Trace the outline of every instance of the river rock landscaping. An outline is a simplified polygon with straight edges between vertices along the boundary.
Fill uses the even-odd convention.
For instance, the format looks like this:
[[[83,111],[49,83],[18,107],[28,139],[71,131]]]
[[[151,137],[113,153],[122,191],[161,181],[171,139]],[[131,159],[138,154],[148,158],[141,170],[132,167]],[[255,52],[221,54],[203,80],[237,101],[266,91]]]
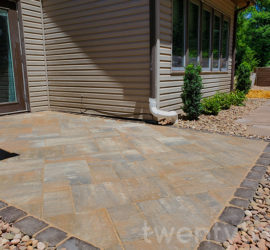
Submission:
[[[42,250],[46,250],[53,249],[48,247],[42,242],[40,242],[34,238],[24,234],[18,229],[14,227],[10,224],[3,222],[0,217],[0,250],[35,250],[33,249]]]
[[[221,110],[217,116],[211,115],[200,115],[199,120],[190,120],[186,119],[184,115],[180,116],[178,123],[176,126],[182,128],[188,128],[202,131],[206,131],[231,135],[242,136],[249,138],[258,138],[268,140],[270,140],[270,136],[260,136],[255,134],[251,134],[247,132],[247,125],[241,124],[235,121],[239,119],[246,115],[250,112],[260,107],[267,99],[247,99],[244,106],[232,106],[227,110]]]
[[[263,179],[259,184],[258,188],[253,199],[248,208],[245,212],[245,217],[242,223],[238,227],[238,231],[234,239],[224,242],[223,245],[227,250],[234,250],[238,249],[247,250],[265,250],[270,249],[270,170],[268,170],[265,175]]]

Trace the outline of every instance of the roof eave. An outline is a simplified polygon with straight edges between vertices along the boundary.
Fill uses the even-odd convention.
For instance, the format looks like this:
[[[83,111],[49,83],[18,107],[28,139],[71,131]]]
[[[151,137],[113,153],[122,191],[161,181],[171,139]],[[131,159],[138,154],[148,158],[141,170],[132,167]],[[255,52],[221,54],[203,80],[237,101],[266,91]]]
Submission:
[[[250,3],[250,6],[255,4],[256,2],[256,0],[231,0],[238,6],[236,7],[242,8],[246,6],[247,6],[248,3]]]

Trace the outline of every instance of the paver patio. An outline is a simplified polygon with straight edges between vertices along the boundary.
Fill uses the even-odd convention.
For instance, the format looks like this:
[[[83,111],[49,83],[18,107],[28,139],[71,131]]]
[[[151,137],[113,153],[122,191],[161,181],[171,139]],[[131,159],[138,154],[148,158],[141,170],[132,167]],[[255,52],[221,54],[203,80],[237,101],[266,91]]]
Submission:
[[[267,100],[262,106],[248,114],[248,115],[238,120],[238,122],[247,125],[248,131],[251,134],[255,134],[261,136],[269,136],[270,134],[270,100]]]
[[[0,148],[20,155],[0,162],[0,198],[36,216],[44,219],[84,240],[106,249],[194,249],[216,219],[260,154],[267,144],[262,141],[205,133],[168,127],[155,126],[143,123],[53,112],[44,112],[0,117]],[[158,237],[163,227],[172,238],[160,243]],[[192,231],[191,237],[183,237],[187,227]],[[147,240],[144,239],[144,231],[148,231]],[[177,232],[180,228],[179,234],[181,242],[177,239]]]

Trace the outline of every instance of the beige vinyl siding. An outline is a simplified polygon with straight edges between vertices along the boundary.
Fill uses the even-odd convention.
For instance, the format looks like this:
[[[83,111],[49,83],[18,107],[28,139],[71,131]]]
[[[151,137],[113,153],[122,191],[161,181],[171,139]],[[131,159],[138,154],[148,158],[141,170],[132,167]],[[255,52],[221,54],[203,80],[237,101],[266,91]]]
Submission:
[[[160,5],[160,82],[159,86],[160,98],[159,108],[169,111],[174,110],[180,113],[181,101],[181,90],[183,83],[183,75],[176,75],[171,73],[172,55],[172,0],[160,0],[161,4]],[[230,41],[229,60],[228,73],[213,73],[202,76],[204,86],[203,93],[204,97],[210,96],[214,94],[218,91],[223,92],[230,92],[231,76],[232,54],[232,34],[233,30],[234,4],[229,0],[205,0],[204,3],[230,17],[230,22],[231,26],[230,31]]]
[[[48,110],[48,92],[46,72],[46,67],[45,52],[43,31],[42,14],[42,9],[40,0],[21,0],[22,14],[22,18],[24,34],[24,38],[26,58],[26,63],[28,79],[29,90],[30,102],[31,111],[41,111]]]
[[[149,57],[149,0],[128,1],[124,0],[109,0],[105,1],[83,0],[70,1],[66,0],[43,0],[43,7],[48,80],[49,84],[50,106],[52,110],[75,112],[134,118],[149,119],[148,101],[150,88]]]

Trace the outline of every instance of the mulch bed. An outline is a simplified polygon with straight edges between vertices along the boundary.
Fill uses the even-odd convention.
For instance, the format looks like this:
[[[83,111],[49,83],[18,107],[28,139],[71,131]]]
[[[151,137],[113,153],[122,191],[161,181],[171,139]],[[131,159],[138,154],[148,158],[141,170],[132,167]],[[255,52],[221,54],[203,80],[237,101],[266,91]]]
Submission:
[[[186,119],[184,115],[180,117],[177,125],[175,126],[182,128],[188,128],[197,130],[202,131],[206,131],[231,135],[242,136],[249,138],[257,138],[261,139],[270,140],[270,136],[261,136],[253,134],[249,134],[247,131],[247,125],[241,124],[235,121],[242,118],[250,112],[260,107],[267,99],[248,99],[245,104],[245,106],[233,106],[228,110],[222,110],[217,116],[209,115],[201,115],[197,121],[190,121]]]

